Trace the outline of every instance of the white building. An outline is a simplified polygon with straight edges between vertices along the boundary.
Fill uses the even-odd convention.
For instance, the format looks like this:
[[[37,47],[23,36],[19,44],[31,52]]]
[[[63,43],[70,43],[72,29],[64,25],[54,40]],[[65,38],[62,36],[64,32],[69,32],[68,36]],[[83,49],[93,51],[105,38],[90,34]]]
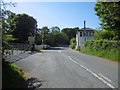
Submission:
[[[85,25],[85,20],[84,22],[84,28],[82,28],[76,32],[76,49],[79,48],[84,47],[84,42],[87,40],[93,40],[94,38],[93,37],[94,33],[94,29],[90,28],[86,28]]]

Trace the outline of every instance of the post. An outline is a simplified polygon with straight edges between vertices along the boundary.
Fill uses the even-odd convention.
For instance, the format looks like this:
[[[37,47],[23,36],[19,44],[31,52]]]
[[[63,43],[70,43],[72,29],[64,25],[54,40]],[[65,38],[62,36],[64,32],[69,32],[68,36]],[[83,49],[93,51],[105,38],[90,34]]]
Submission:
[[[34,51],[35,47],[35,36],[30,36],[28,37],[29,45],[32,46],[31,49],[31,51]]]

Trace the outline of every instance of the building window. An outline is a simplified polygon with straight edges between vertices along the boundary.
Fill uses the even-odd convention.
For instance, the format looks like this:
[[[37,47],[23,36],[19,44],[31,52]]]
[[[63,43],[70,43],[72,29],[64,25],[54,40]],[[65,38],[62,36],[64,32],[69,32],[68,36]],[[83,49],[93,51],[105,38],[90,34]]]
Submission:
[[[89,32],[89,36],[91,37],[91,33],[93,32]]]
[[[82,32],[80,32],[80,37],[82,37]]]
[[[88,36],[88,32],[86,32],[86,36]]]
[[[91,36],[95,35],[93,34],[95,33],[91,32]]]
[[[83,37],[86,36],[86,32],[83,32]]]

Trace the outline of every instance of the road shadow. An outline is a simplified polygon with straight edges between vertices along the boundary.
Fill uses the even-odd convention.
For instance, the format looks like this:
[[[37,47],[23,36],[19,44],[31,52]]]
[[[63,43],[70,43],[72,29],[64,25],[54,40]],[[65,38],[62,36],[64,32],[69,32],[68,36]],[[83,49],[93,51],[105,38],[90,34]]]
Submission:
[[[41,80],[36,79],[38,78],[32,77],[28,79],[25,81],[26,88],[28,89],[35,90],[39,90],[39,89],[42,85],[43,81]]]
[[[64,47],[51,47],[46,50],[66,50],[68,48]]]
[[[39,80],[38,78],[34,77],[29,78],[26,80],[23,76],[23,72],[22,71],[17,69],[16,67],[12,65],[7,61],[5,61],[5,58],[3,62],[2,60],[2,90],[8,90],[9,87],[10,89],[14,90],[14,89],[17,90],[17,88],[22,88],[19,90],[25,90],[29,89],[33,90],[37,90],[42,86],[43,82],[44,81],[46,80]]]

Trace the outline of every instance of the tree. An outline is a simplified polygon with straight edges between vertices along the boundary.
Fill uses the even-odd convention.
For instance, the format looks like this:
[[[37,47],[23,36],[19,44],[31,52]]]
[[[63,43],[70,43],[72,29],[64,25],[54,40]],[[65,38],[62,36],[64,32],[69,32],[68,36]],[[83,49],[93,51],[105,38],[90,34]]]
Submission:
[[[15,38],[18,38],[18,42],[23,42],[28,40],[28,36],[34,36],[36,32],[37,22],[34,18],[26,14],[17,14],[14,19],[14,23],[15,27],[14,31],[12,33]]]
[[[35,40],[35,44],[38,45],[40,45],[42,42],[42,35],[40,34],[36,34]]]
[[[47,35],[47,40],[46,44],[50,45],[51,46],[56,46],[55,38],[55,34],[53,34],[52,32]]]
[[[114,35],[113,31],[107,30],[98,30],[100,31],[96,30],[93,32],[95,32],[94,35],[94,39],[98,40],[101,39],[105,39],[109,40],[113,39],[115,35]]]
[[[69,44],[69,39],[67,35],[65,33],[61,32],[62,33],[55,33],[54,36],[55,40],[54,38],[55,41],[53,41],[57,44],[55,45],[65,45]]]
[[[15,28],[13,24],[13,20],[15,15],[15,13],[14,13],[9,10],[3,10],[2,8],[2,28],[6,31],[10,33],[10,31],[11,33],[13,29],[14,31],[14,27]]]
[[[13,40],[12,35],[9,33],[11,32],[13,28],[11,24],[12,22],[13,17],[10,17],[15,15],[10,11],[6,10],[6,6],[9,5],[13,4],[11,3],[6,3],[1,0],[0,2],[1,6],[5,8],[2,8],[2,12],[0,10],[0,13],[2,13],[2,19],[0,17],[1,22],[0,20],[0,27],[1,31],[0,29],[0,35],[2,30],[2,36],[0,36],[0,39],[2,39],[2,55],[1,55],[2,57],[2,66],[1,64],[2,68],[2,77],[3,75],[2,80],[2,89],[9,88],[28,88],[26,87],[28,86],[24,85],[23,84],[25,80],[23,76],[23,72],[16,67],[18,66],[14,66],[16,65],[10,63],[5,56],[5,53],[4,53],[8,48],[9,46],[9,41]],[[11,46],[9,49],[12,49]],[[1,46],[0,48],[1,50]],[[9,77],[9,81],[8,79]],[[0,53],[1,54],[1,51]]]
[[[43,26],[45,27],[42,27],[41,31],[42,37],[42,43],[45,44],[47,43],[47,36],[49,32],[49,30],[47,26]]]
[[[8,5],[13,6],[15,6],[15,3],[6,3],[2,1],[1,2],[1,8],[2,8],[1,12],[2,16],[1,15],[2,19],[1,18],[2,25],[1,23],[2,27],[1,25],[0,27],[2,30],[1,29],[2,34],[1,38],[2,36],[2,41],[1,39],[2,43],[2,58],[4,58],[4,52],[6,48],[7,50],[9,46],[9,42],[13,40],[14,40],[14,39],[10,33],[14,27],[12,26],[13,18],[15,15],[16,14],[10,11],[11,10],[6,10],[6,6]]]
[[[98,16],[101,21],[101,27],[106,30],[114,31],[115,35],[116,35],[115,38],[120,40],[120,34],[119,36],[120,30],[120,4],[117,2],[97,2],[94,8],[97,16]]]
[[[69,39],[75,38],[76,36],[76,31],[80,29],[77,27],[73,28],[63,28],[62,31],[63,32],[69,37]]]
[[[41,30],[41,33],[44,34],[48,34],[49,32],[49,30],[47,26],[43,26]]]
[[[60,33],[60,28],[57,26],[55,26],[51,28],[52,33]]]

